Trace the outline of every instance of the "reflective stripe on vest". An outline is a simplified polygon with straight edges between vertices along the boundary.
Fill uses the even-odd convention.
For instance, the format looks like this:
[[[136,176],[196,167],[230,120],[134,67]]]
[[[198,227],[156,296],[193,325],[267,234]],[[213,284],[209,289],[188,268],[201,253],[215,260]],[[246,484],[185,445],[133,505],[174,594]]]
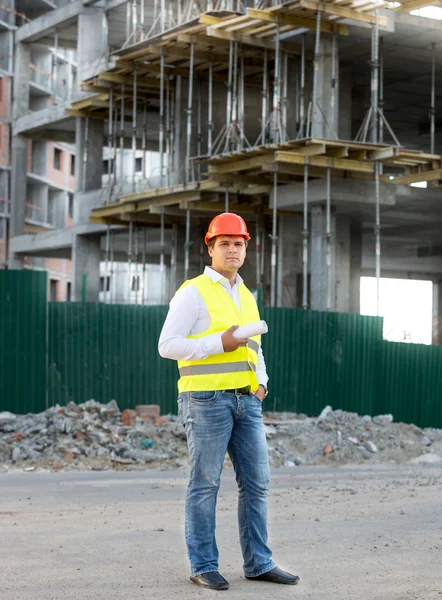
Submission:
[[[251,339],[249,339],[247,345],[257,353],[259,352],[260,344],[259,344],[255,341]]]
[[[240,362],[222,363],[182,367],[179,369],[180,377],[192,375],[204,375],[226,373],[246,371],[251,370],[256,371],[256,367],[253,363],[249,363],[245,361]]]

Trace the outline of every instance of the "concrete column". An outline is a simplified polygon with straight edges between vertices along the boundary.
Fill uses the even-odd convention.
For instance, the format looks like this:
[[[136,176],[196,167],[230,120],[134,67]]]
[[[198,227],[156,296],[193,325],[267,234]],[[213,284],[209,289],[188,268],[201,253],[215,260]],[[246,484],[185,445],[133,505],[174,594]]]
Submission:
[[[87,236],[75,235],[72,248],[72,288],[71,292],[73,301],[81,301],[82,297],[84,274],[86,277],[86,301],[91,302],[98,302],[100,285],[100,262],[101,258],[100,243],[100,238],[97,236],[93,237]]]
[[[75,175],[74,214],[73,216],[74,224],[83,224],[88,222],[90,201],[87,208],[80,203],[87,202],[88,192],[95,190],[101,190],[102,185],[103,163],[103,154],[104,132],[103,122],[91,119],[78,118],[76,121],[76,142]]]
[[[86,192],[102,188],[104,128],[103,122],[91,119],[80,119],[76,120],[76,150],[75,173],[74,216],[74,224],[82,224],[86,222],[88,211],[82,210],[81,201],[86,198]],[[100,277],[100,237],[90,237],[75,235],[72,248],[72,301],[78,301],[82,300],[83,275],[86,275],[86,300],[95,302],[99,300]]]
[[[433,322],[432,343],[436,345],[442,345],[442,281],[438,280],[433,283]]]
[[[291,308],[300,307],[302,294],[302,284],[298,277],[302,274],[302,233],[303,223],[301,215],[282,215],[279,217],[278,232],[278,274],[277,305],[283,307],[287,307]],[[298,290],[298,282],[300,285]]]
[[[28,141],[26,137],[20,135],[12,137],[11,199],[10,238],[24,234],[26,204],[27,170],[27,151]],[[29,88],[31,53],[29,44],[18,43],[15,47],[15,67],[13,101],[13,118],[16,119],[26,114],[29,109]],[[11,269],[23,269],[23,258],[17,256],[10,253],[8,263]]]
[[[362,228],[360,223],[352,219],[350,229],[350,293],[349,312],[354,313],[360,313],[360,282],[362,267]]]
[[[310,290],[310,308],[313,310],[325,310],[326,306],[326,277],[325,252],[326,245],[325,234],[325,211],[323,206],[314,206],[311,211],[310,264],[311,277]]]
[[[338,133],[339,99],[339,67],[337,41],[336,44],[336,60],[334,90],[334,107],[332,104],[332,36],[327,34],[322,34],[320,44],[320,48],[318,60],[316,103],[312,110],[312,137],[333,139]]]
[[[350,233],[350,217],[347,215],[336,215],[335,220],[336,237],[335,238],[335,260],[332,264],[332,282],[335,281],[335,303],[333,303],[333,298],[334,294],[332,292],[332,309],[341,312],[350,312],[350,292],[351,270],[350,247],[351,242]]]
[[[26,207],[27,185],[27,153],[28,141],[26,137],[19,135],[12,138],[12,158],[11,181],[10,238],[24,234]],[[8,263],[10,269],[19,269],[23,268],[23,258],[10,253]]]
[[[340,67],[339,76],[339,119],[338,117],[339,124],[337,132],[340,139],[345,140],[353,140],[352,129],[352,77],[351,68],[347,67],[346,68]]]
[[[78,18],[78,35],[77,50],[78,54],[77,58],[78,70],[77,74],[78,83],[96,74],[105,68],[107,63],[108,41],[108,33],[107,16],[104,7],[85,7]]]
[[[13,95],[13,118],[16,119],[26,114],[29,109],[29,100],[30,102],[29,91],[31,53],[30,45],[22,43],[17,43],[15,46],[15,69]]]

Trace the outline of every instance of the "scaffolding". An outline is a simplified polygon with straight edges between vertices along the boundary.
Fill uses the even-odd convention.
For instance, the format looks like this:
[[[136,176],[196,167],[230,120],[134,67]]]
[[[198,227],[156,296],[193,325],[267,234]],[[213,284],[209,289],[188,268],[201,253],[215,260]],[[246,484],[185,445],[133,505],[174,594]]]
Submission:
[[[104,204],[92,211],[91,222],[127,226],[132,240],[132,228],[160,224],[161,271],[165,264],[164,230],[180,215],[185,226],[184,257],[184,278],[188,278],[192,219],[196,215],[230,210],[253,216],[257,224],[257,286],[262,283],[264,268],[264,215],[271,219],[270,305],[278,305],[278,216],[285,213],[278,207],[278,192],[281,186],[298,182],[303,183],[302,223],[302,308],[308,309],[309,239],[309,184],[317,178],[326,182],[325,231],[326,310],[332,310],[332,245],[332,188],[334,179],[359,180],[373,183],[375,201],[374,224],[376,276],[378,284],[378,309],[381,268],[381,184],[388,183],[439,182],[442,178],[442,157],[434,153],[435,121],[435,55],[433,47],[430,113],[431,127],[430,153],[404,149],[384,115],[383,96],[383,46],[381,33],[388,25],[387,11],[393,9],[391,4],[379,1],[298,0],[277,6],[247,8],[239,2],[235,12],[231,3],[207,3],[207,12],[201,13],[198,3],[177,4],[175,12],[169,2],[156,0],[151,28],[145,21],[144,3],[128,3],[126,44],[113,56],[115,65],[83,83],[83,89],[95,95],[74,103],[67,112],[72,116],[109,121],[108,142],[117,153],[116,134],[112,124],[120,122],[120,162],[123,163],[125,122],[131,119],[133,164],[140,149],[143,154],[143,179],[141,188],[137,189],[134,175],[132,193],[108,197]],[[370,107],[354,140],[339,140],[335,115],[337,95],[339,37],[349,35],[349,23],[372,28],[371,51],[371,92]],[[146,172],[147,116],[149,109],[158,113],[159,185],[153,187]],[[321,42],[323,34],[331,39],[330,111],[319,102]],[[246,117],[247,92],[261,98],[259,131],[255,138],[247,132],[250,125]],[[222,88],[225,92],[225,122],[221,125],[214,117],[214,105]],[[297,99],[290,98],[290,68],[297,66],[299,77]],[[323,119],[328,137],[314,137],[317,118]],[[289,104],[297,108],[296,130],[289,126]],[[308,103],[306,80],[310,64],[312,79],[311,97]],[[121,190],[124,175],[113,173],[114,188]],[[314,36],[314,52],[308,52],[306,40],[309,35]],[[175,234],[172,264],[176,278],[176,239]],[[186,119],[182,124],[180,115],[184,98]],[[394,9],[405,10],[408,4],[404,3]],[[391,143],[384,143],[387,132]],[[205,102],[208,112],[202,116]]]

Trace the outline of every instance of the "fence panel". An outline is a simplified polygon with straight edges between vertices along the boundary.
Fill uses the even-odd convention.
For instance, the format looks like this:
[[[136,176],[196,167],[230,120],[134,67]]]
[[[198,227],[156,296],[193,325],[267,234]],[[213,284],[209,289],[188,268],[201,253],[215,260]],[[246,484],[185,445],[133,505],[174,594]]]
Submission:
[[[376,359],[379,345],[382,339],[382,319],[358,315],[275,308],[262,309],[262,316],[269,324],[269,333],[262,337],[263,350],[270,378],[274,409],[317,414],[328,404],[336,408],[367,413],[371,412],[375,381]]]
[[[39,412],[45,410],[47,405],[46,389],[47,381],[47,274],[43,272],[34,272],[6,270],[0,272],[0,411],[10,411],[16,413]]]
[[[421,427],[442,427],[442,346],[428,346],[420,344],[413,344],[390,342],[383,342],[381,348],[379,356],[379,374],[376,398],[376,412],[392,413],[396,421],[402,421],[415,424]]]
[[[49,350],[49,395],[51,404],[64,404],[71,400],[80,403],[92,398],[103,403],[115,398],[121,408],[132,407],[138,404],[160,404],[164,413],[175,411],[177,371],[176,362],[162,360],[158,354],[157,347],[159,335],[167,312],[167,307],[156,307],[96,304],[90,303],[50,303],[49,314],[50,331]]]

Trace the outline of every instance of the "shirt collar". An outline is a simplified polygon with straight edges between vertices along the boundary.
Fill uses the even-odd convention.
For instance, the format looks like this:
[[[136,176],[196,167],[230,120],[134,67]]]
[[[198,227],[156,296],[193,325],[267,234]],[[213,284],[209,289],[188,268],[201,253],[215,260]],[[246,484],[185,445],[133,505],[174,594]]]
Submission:
[[[227,279],[227,278],[224,277],[219,273],[210,267],[206,265],[204,272],[204,274],[208,276],[213,282],[218,283],[216,282],[221,282],[225,283],[226,282],[230,285]],[[237,273],[236,278],[235,284],[239,285],[244,282],[243,281],[242,277]]]

